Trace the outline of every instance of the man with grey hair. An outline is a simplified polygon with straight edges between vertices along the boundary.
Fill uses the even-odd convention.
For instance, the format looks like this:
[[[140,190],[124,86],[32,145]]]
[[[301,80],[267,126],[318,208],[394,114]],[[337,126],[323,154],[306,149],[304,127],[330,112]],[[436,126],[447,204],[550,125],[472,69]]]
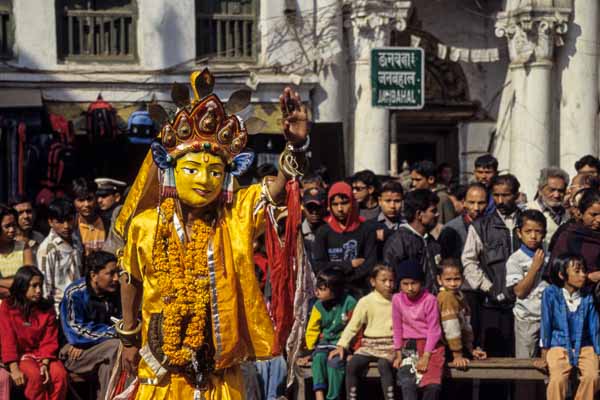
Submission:
[[[547,250],[547,246],[558,227],[569,219],[568,214],[564,206],[564,200],[569,180],[569,176],[563,169],[556,167],[548,167],[541,170],[538,182],[538,190],[532,202],[528,203],[527,208],[541,211],[547,219],[547,232],[544,246]]]

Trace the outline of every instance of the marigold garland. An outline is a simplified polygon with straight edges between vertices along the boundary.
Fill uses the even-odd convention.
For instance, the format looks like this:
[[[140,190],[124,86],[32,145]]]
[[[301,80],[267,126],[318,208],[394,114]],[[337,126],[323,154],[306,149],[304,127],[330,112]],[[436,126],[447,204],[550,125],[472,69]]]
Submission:
[[[211,228],[203,219],[195,219],[189,240],[183,247],[178,240],[173,240],[172,223],[175,206],[173,199],[166,199],[161,206],[158,226],[153,249],[153,266],[158,278],[162,300],[165,304],[163,311],[163,344],[162,348],[170,363],[179,366],[184,366],[191,362],[193,354],[199,350],[205,341],[205,327],[207,320],[207,312],[210,299],[210,291],[207,252]]]

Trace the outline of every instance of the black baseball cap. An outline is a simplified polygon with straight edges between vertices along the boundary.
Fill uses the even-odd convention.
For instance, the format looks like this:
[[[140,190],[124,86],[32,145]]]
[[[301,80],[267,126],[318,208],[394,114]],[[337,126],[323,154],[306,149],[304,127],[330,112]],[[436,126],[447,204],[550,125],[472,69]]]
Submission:
[[[302,199],[302,203],[305,205],[312,203],[317,205],[322,206],[326,203],[326,192],[322,189],[316,188],[312,188],[304,192]]]

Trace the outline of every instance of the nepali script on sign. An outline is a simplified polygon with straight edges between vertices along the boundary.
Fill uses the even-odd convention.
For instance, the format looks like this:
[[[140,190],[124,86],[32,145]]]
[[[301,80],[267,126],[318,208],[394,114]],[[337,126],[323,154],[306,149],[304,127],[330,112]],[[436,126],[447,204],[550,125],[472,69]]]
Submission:
[[[372,105],[376,107],[382,107],[394,109],[421,109],[424,105],[424,60],[422,48],[410,48],[397,47],[393,48],[372,49],[371,60]]]

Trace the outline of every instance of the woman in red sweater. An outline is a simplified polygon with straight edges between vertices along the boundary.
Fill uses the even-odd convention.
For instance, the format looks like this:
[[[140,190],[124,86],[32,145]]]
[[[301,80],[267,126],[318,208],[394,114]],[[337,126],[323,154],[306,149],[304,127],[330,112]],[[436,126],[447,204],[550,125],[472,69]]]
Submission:
[[[42,295],[43,274],[34,266],[23,266],[17,271],[10,289],[10,297],[0,305],[0,335],[2,361],[9,366],[11,377],[17,386],[24,386],[25,397],[29,400],[64,400],[67,392],[67,373],[62,364],[57,358],[58,346],[58,328],[55,311],[52,303],[45,300]]]

